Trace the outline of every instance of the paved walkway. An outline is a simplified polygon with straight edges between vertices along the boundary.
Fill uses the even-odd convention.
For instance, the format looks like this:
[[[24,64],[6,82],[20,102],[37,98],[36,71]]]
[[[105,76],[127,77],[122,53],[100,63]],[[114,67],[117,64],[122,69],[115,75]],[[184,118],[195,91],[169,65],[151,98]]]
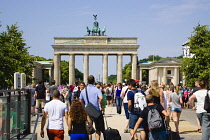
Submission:
[[[180,124],[180,135],[182,139],[189,140],[201,140],[201,133],[199,133],[195,130],[197,130],[196,118],[195,111],[194,111],[190,109],[183,109],[183,111],[181,115]],[[124,110],[123,113],[120,115],[116,113],[116,108],[114,107],[107,107],[105,112],[109,127],[113,128],[118,129],[122,138],[122,140],[129,140],[130,138],[130,134],[128,133],[124,133],[125,121]],[[45,132],[45,137],[43,138],[40,137],[41,119],[40,117],[38,124],[36,132],[38,136],[38,140],[47,140],[46,130]],[[67,126],[65,123],[65,140],[69,140],[70,138],[67,133]],[[170,122],[170,126],[172,127],[172,130],[174,130],[174,123],[172,122]],[[32,121],[31,131],[33,131],[34,121]],[[35,117],[33,117],[32,120],[35,120]],[[95,140],[94,136],[93,139],[94,140]],[[103,138],[101,139],[103,140]],[[139,137],[139,134],[138,135]]]

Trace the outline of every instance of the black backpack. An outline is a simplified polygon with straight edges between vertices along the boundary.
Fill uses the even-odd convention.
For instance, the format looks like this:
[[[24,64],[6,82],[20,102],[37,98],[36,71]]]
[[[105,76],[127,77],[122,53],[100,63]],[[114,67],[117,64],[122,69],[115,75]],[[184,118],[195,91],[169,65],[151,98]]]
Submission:
[[[45,96],[45,89],[44,85],[38,85],[38,89],[37,93],[38,91],[37,98],[39,99],[40,98],[44,98]]]
[[[204,104],[204,110],[208,111],[206,112],[209,113],[210,113],[210,100],[208,92],[208,91],[207,89],[207,93],[205,97]]]

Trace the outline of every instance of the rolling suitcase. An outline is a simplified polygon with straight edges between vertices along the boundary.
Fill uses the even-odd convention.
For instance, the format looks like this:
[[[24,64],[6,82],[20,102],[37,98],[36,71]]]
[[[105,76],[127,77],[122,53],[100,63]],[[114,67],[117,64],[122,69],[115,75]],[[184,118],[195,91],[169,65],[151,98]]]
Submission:
[[[108,127],[107,120],[106,121],[106,116],[104,115],[105,120],[107,128],[107,129],[103,131],[104,139],[105,140],[121,140],[121,137],[119,131],[117,129],[113,129],[110,127]]]

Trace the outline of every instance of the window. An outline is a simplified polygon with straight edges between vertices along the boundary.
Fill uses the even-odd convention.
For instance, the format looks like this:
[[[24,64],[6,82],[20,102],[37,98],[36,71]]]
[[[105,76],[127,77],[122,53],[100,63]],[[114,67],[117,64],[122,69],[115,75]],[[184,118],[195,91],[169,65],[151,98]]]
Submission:
[[[171,74],[171,70],[167,70],[167,74]]]

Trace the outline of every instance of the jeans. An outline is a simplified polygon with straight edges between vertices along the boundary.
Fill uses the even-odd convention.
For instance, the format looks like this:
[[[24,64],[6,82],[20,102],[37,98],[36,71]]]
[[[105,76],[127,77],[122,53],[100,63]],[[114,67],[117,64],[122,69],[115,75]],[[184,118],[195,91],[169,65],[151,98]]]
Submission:
[[[148,137],[149,135],[149,140],[166,140],[167,136],[166,138],[166,131],[161,131],[159,132],[149,132]]]
[[[202,128],[202,140],[209,140],[210,138],[210,132],[209,134],[210,130],[210,115],[209,115],[205,112],[201,113],[196,113],[199,120],[201,124]]]
[[[128,103],[124,103],[124,108],[126,119],[129,119],[128,107]]]
[[[122,102],[122,98],[117,96],[116,97],[116,105],[117,113],[121,114],[121,110]]]

